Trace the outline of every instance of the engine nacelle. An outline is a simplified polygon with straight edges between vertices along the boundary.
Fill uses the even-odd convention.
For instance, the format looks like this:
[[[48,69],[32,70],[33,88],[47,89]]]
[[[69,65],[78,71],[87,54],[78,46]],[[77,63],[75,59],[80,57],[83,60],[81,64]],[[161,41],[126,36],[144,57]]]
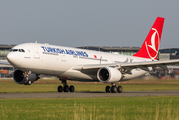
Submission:
[[[16,83],[21,84],[31,84],[35,81],[39,79],[38,75],[36,74],[32,74],[32,73],[27,77],[29,78],[25,77],[24,78],[23,72],[21,70],[17,70],[15,71],[14,71],[13,75],[13,79]]]
[[[103,67],[99,69],[97,73],[97,77],[99,81],[106,83],[112,83],[119,82],[121,80],[122,76],[121,72],[117,69],[116,68],[108,67]]]

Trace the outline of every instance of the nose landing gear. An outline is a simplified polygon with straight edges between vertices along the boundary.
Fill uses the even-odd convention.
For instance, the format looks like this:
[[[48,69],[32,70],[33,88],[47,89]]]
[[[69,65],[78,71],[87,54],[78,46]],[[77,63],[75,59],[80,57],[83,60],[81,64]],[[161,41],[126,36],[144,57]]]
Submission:
[[[30,85],[34,82],[38,80],[40,78],[38,74],[34,74],[30,72],[32,71],[24,71],[22,76],[23,80],[23,84],[26,85]]]
[[[24,85],[31,85],[32,84],[31,81],[30,81],[28,76],[27,75],[24,79]]]

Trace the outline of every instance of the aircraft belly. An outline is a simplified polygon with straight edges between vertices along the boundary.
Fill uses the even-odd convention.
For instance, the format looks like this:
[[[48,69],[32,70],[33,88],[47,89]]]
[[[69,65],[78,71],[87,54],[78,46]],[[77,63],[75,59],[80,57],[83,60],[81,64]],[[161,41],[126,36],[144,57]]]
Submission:
[[[44,69],[30,68],[27,70],[30,71],[35,74],[43,74],[57,76],[63,74],[64,71],[58,71],[60,70],[56,71],[57,70]],[[26,71],[26,69],[22,69],[20,70]]]
[[[67,76],[74,79],[78,79],[89,80],[98,80],[97,77],[97,75],[95,74],[86,74],[79,71],[73,71],[75,70],[71,71],[73,70],[69,71],[68,71],[62,74],[63,76]]]

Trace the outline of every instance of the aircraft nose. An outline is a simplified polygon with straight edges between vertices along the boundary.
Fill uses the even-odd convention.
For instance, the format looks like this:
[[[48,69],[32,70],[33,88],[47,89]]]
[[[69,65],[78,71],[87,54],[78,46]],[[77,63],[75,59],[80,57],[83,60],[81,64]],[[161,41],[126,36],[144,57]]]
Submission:
[[[14,65],[14,60],[15,62],[16,56],[14,54],[10,53],[8,53],[6,57],[7,57],[8,62],[12,65]]]
[[[8,62],[11,62],[12,60],[12,54],[8,53],[6,57],[7,57]]]

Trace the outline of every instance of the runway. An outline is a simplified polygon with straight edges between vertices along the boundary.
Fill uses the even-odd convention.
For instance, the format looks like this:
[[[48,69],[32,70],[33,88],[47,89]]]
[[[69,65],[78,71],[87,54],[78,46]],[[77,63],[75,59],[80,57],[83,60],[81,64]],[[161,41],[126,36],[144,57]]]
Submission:
[[[79,92],[69,93],[71,92],[65,93],[64,92],[60,93],[56,92],[52,93],[48,92],[50,93],[0,93],[0,97],[1,99],[12,98],[69,98],[86,97],[133,97],[140,96],[138,97],[147,96],[179,96],[179,90],[173,90],[171,91],[125,91],[121,93],[113,93],[97,92]]]

